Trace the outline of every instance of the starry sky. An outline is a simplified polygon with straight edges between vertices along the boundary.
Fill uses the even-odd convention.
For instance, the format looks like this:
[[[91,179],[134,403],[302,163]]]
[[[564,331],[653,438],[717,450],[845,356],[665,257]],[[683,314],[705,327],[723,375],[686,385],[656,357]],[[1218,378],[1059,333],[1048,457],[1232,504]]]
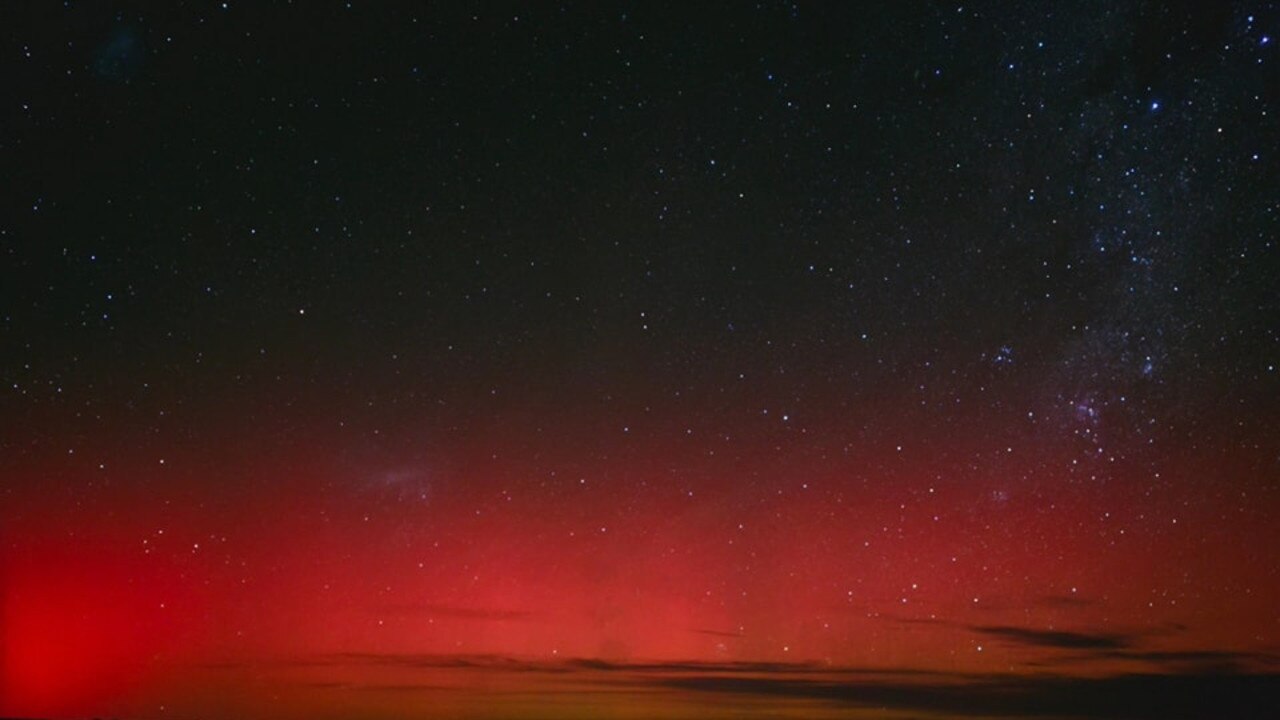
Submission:
[[[649,718],[1260,717],[1280,707],[1280,171],[1280,5],[1271,2],[775,3],[508,3],[232,2],[11,3],[0,10],[0,162],[6,187],[0,219],[0,715],[54,718]]]

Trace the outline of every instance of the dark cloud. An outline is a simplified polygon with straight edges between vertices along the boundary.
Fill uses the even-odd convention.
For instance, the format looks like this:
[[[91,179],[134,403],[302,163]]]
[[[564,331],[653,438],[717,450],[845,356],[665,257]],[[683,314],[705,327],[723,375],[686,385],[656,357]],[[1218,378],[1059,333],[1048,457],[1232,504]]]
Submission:
[[[1268,664],[1280,664],[1280,656],[1263,653],[1223,651],[1126,651],[1111,654],[1116,657],[1143,660],[1151,662],[1180,664],[1204,662],[1230,662],[1234,663],[1253,662]]]
[[[1270,671],[1280,667],[1280,655],[1266,653],[1204,650],[1171,651],[1115,649],[1069,655],[1042,661],[1039,665],[1047,667],[1086,662],[1110,661],[1125,661],[1149,664],[1162,672],[1203,674],[1216,673],[1241,674],[1263,670]]]
[[[1280,674],[1239,672],[1260,657],[1275,663],[1276,657],[1218,651],[1131,651],[1120,648],[1100,648],[1088,656],[1135,659],[1167,664],[1171,671],[1098,677],[992,675],[832,667],[810,663],[616,662],[585,658],[543,661],[495,655],[436,655],[353,653],[325,656],[333,664],[369,664],[401,668],[444,668],[494,672],[536,673],[558,675],[575,693],[671,691],[693,694],[730,694],[755,702],[781,699],[822,701],[857,708],[876,708],[907,713],[936,713],[946,717],[1077,718],[1084,720],[1186,720],[1212,718],[1219,720],[1272,717],[1280,700]],[[428,691],[446,689],[424,677],[424,683],[376,683],[338,684],[354,690]],[[1032,638],[1033,643],[1068,646],[1092,635],[1076,638]]]
[[[1269,672],[1280,665],[1280,653],[1209,650],[1204,649],[1168,650],[1149,647],[1154,642],[1185,633],[1189,628],[1184,623],[1168,622],[1149,628],[1124,632],[1103,632],[1069,631],[1000,625],[969,625],[936,618],[909,618],[887,617],[884,619],[903,624],[948,627],[1020,646],[1050,651],[1039,657],[1022,661],[1031,667],[1058,668],[1109,661],[1123,661],[1146,664],[1159,672],[1195,674]]]
[[[1017,644],[1036,647],[1056,649],[1119,649],[1131,647],[1133,639],[1125,635],[1047,630],[1040,630],[1009,626],[971,626],[971,630],[984,635]]]
[[[660,681],[666,687],[695,692],[728,693],[761,697],[821,700],[859,706],[966,716],[1021,717],[1071,717],[1104,720],[1185,720],[1209,718],[1228,720],[1274,716],[1280,697],[1280,675],[1233,675],[1229,674],[1171,675],[1131,675],[1103,678],[1015,678],[959,683],[918,683],[823,681],[795,678],[692,676],[671,678]]]
[[[887,618],[900,624],[938,626],[955,628],[1020,645],[1049,649],[1082,650],[1096,649],[1109,650],[1131,647],[1141,636],[1134,634],[1108,633],[1095,633],[1079,631],[1066,631],[1002,625],[969,625],[936,618],[895,618]]]

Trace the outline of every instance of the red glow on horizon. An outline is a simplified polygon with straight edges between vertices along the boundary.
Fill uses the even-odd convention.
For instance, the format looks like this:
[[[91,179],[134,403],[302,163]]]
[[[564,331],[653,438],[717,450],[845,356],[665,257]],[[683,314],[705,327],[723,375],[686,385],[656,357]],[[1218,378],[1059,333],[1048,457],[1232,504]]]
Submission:
[[[209,665],[243,667],[226,692],[250,707],[292,680],[273,664],[354,654],[378,656],[486,656],[558,660],[814,663],[837,668],[926,669],[952,673],[1026,673],[1064,653],[982,637],[973,627],[1021,627],[1072,632],[1130,634],[1152,650],[1249,649],[1260,622],[1270,616],[1266,552],[1239,553],[1236,538],[1268,535],[1262,516],[1218,535],[1193,531],[1213,523],[1214,504],[1192,506],[1189,497],[1137,498],[1113,486],[1078,486],[1047,507],[1030,492],[993,493],[1001,479],[956,477],[906,483],[862,484],[862,466],[821,461],[775,468],[760,458],[770,492],[756,496],[740,478],[697,467],[675,483],[660,459],[626,469],[589,468],[521,504],[513,501],[541,481],[513,460],[475,464],[474,475],[434,484],[429,501],[394,501],[356,487],[336,471],[292,461],[292,475],[262,465],[237,488],[208,482],[222,500],[191,499],[206,509],[202,516],[176,515],[153,503],[141,509],[127,493],[106,499],[109,517],[38,506],[14,530],[4,571],[4,714],[65,717],[178,702],[210,692]],[[325,674],[324,682],[361,683],[424,672],[378,665]],[[910,464],[892,450],[862,459],[888,476],[928,477],[929,469]],[[1118,661],[1063,672],[1140,671],[1142,666]],[[80,526],[73,537],[47,531],[54,519]],[[1134,538],[1135,528],[1159,534],[1159,544]],[[1248,595],[1234,591],[1256,579],[1261,583]],[[1174,588],[1176,596],[1153,596],[1151,588]]]
[[[0,589],[0,643],[4,661],[0,665],[0,713],[7,715],[55,717],[80,716],[99,713],[104,706],[114,706],[165,673],[181,652],[180,644],[189,638],[185,628],[200,621],[199,603],[185,586],[192,580],[177,568],[142,557],[130,557],[119,544],[100,533],[87,533],[52,544],[46,539],[34,545],[34,552],[4,556]]]

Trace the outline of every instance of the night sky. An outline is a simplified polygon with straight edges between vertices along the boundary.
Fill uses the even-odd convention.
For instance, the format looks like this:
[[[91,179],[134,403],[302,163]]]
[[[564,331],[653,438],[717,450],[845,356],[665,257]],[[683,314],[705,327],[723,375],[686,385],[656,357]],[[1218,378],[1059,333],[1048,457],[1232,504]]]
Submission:
[[[58,718],[646,718],[1261,717],[1280,710],[1280,8],[1271,2],[776,3],[501,3],[233,2],[12,2],[0,12],[0,715]]]

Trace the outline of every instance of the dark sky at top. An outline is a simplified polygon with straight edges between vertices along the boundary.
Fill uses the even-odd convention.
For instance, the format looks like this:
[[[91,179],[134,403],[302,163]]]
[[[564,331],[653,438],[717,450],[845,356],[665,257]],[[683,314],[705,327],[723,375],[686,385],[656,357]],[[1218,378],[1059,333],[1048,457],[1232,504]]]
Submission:
[[[17,385],[12,415],[101,415],[110,425],[153,425],[143,384],[184,403],[172,426],[206,424],[211,401],[276,416],[292,401],[315,397],[318,412],[354,412],[368,401],[425,406],[494,385],[517,401],[549,385],[622,395],[714,390],[748,369],[762,398],[842,406],[870,392],[968,396],[976,413],[995,403],[972,394],[1000,370],[1018,391],[1109,405],[1132,393],[1134,415],[1174,409],[1200,431],[1218,431],[1237,404],[1264,396],[1275,355],[1274,241],[1277,127],[1266,23],[1224,3],[977,8],[741,7],[558,7],[409,10],[329,4],[227,7],[215,3],[167,10],[30,7],[13,16],[5,148],[11,189],[6,231],[5,377]],[[926,410],[943,426],[956,409]],[[86,420],[75,429],[94,435],[103,423]]]
[[[1269,2],[427,4],[238,2],[16,3],[1,11],[0,460],[0,593],[7,599],[0,713],[140,713],[213,684],[191,668],[329,653],[452,653],[610,661],[826,662],[839,666],[1025,674],[1048,666],[1067,677],[1132,670],[1274,669],[1280,641],[1276,514],[1280,509],[1280,247],[1280,79],[1275,52],[1280,10]],[[102,594],[50,605],[91,568]],[[80,638],[73,652],[33,651],[52,631]],[[126,653],[104,626],[127,628],[141,650]]]

